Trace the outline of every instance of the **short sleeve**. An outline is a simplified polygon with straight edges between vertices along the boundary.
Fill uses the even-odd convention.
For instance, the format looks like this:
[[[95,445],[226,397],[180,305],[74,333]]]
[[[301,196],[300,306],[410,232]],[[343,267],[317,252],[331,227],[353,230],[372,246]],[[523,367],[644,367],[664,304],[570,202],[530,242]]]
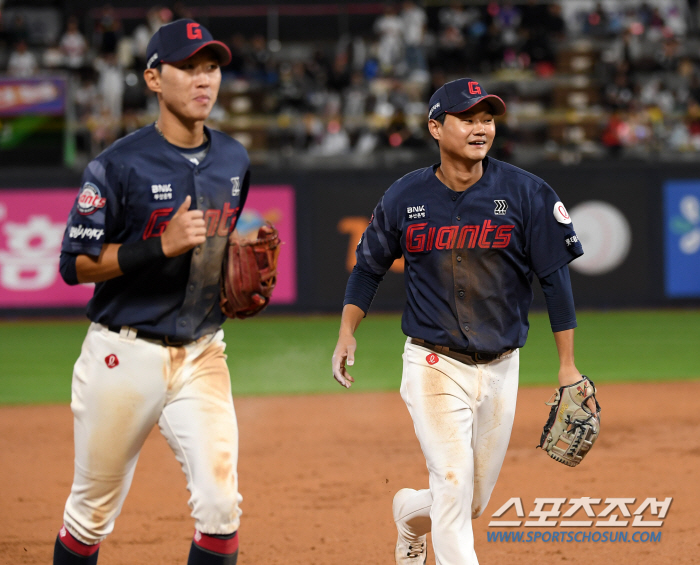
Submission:
[[[122,204],[120,200],[119,188],[119,181],[115,174],[113,165],[106,165],[101,161],[97,159],[89,163],[85,170],[77,197],[71,209],[63,239],[62,251],[75,254],[99,255],[103,244],[109,243],[114,236],[118,227],[118,219],[121,215]]]
[[[356,263],[359,269],[375,274],[383,276],[388,270],[396,259],[402,256],[399,229],[390,222],[390,210],[384,209],[388,199],[385,194],[375,208],[368,226],[362,236],[356,250]]]
[[[573,224],[565,207],[553,189],[547,183],[542,183],[534,193],[531,200],[527,248],[531,268],[539,278],[545,277],[584,253],[583,248],[575,232]]]

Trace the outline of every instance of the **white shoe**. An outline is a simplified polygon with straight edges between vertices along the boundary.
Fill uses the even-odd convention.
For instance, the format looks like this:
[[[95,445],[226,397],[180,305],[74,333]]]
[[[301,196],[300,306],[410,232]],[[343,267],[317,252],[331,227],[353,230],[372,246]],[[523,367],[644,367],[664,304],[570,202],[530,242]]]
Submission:
[[[423,535],[417,536],[412,534],[410,529],[407,525],[405,519],[411,516],[404,510],[404,501],[416,492],[414,489],[405,488],[398,491],[394,497],[392,507],[394,520],[396,524],[398,532],[398,537],[395,549],[395,559],[396,565],[425,565],[427,558],[427,535]]]

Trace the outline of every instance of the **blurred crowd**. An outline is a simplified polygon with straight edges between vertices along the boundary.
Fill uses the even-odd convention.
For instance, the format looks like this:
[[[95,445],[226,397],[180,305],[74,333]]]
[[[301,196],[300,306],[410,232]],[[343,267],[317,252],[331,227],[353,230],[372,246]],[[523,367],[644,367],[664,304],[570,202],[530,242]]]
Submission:
[[[474,77],[506,99],[509,115],[500,123],[496,156],[517,159],[519,147],[531,146],[535,155],[576,161],[586,156],[647,156],[657,154],[690,154],[700,151],[700,44],[697,0],[681,0],[585,2],[499,1],[476,3],[453,2],[425,8],[419,2],[410,0],[388,4],[365,33],[343,35],[333,42],[309,41],[288,44],[260,35],[236,34],[226,39],[234,58],[224,69],[220,99],[211,117],[212,123],[238,137],[253,152],[322,157],[375,154],[379,150],[435,151],[426,129],[427,100],[437,86],[460,75]],[[145,88],[142,77],[148,40],[159,27],[178,18],[194,16],[183,3],[171,7],[153,7],[143,22],[124,24],[111,6],[104,6],[88,18],[67,17],[59,39],[47,45],[31,44],[26,23],[21,14],[4,21],[0,38],[0,62],[10,77],[27,77],[59,71],[69,74],[80,151],[92,156],[117,138],[153,120],[158,107]]]

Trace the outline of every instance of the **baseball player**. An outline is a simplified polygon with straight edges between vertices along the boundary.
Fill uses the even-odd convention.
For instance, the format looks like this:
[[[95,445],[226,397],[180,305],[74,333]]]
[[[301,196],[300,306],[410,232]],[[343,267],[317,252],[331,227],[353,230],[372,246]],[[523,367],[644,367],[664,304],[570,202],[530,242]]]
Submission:
[[[333,377],[348,389],[354,381],[346,368],[354,363],[356,341],[353,334],[370,307],[380,281],[395,259],[404,255],[407,300],[401,326],[408,337],[404,349],[401,394],[409,410],[429,471],[429,490],[402,489],[394,496],[393,513],[398,531],[395,560],[400,565],[421,565],[427,560],[426,535],[431,530],[437,565],[477,565],[471,521],[483,512],[497,480],[510,437],[516,402],[520,349],[525,343],[528,330],[528,312],[533,296],[531,282],[536,275],[543,286],[560,361],[559,384],[567,385],[583,379],[574,362],[574,331],[576,321],[567,263],[584,253],[568,214],[553,189],[537,176],[487,156],[495,135],[494,116],[505,114],[505,104],[499,97],[487,94],[479,82],[466,78],[444,84],[432,95],[429,105],[428,127],[440,150],[440,164],[411,172],[394,183],[379,202],[357,247],[357,264],[348,280],[339,337],[332,359]]]
[[[186,475],[195,530],[188,565],[235,565],[238,556],[239,497],[237,481],[238,434],[221,325],[225,318],[218,305],[221,267],[228,235],[233,230],[248,193],[250,160],[244,148],[229,136],[203,126],[219,94],[220,66],[231,61],[228,47],[214,39],[206,28],[191,20],[178,20],[159,29],[149,42],[145,81],[158,98],[160,113],[157,121],[115,142],[88,165],[64,235],[60,265],[62,276],[70,284],[96,282],[94,294],[88,305],[89,329],[74,369],[71,407],[74,414],[75,467],[73,484],[54,551],[54,565],[96,564],[100,543],[111,533],[132,481],[139,453],[150,430],[157,422]],[[135,553],[129,563],[143,563],[146,559]]]

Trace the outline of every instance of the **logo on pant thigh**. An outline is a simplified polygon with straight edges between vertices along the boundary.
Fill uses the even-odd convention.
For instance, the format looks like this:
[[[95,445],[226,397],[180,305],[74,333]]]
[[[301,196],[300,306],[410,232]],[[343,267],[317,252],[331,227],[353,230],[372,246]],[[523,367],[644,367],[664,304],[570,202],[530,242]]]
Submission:
[[[434,353],[432,353],[427,355],[426,360],[430,366],[435,364],[439,361],[439,357]]]
[[[105,362],[108,368],[114,368],[119,365],[119,361],[116,355],[115,354],[111,354],[105,357]]]

